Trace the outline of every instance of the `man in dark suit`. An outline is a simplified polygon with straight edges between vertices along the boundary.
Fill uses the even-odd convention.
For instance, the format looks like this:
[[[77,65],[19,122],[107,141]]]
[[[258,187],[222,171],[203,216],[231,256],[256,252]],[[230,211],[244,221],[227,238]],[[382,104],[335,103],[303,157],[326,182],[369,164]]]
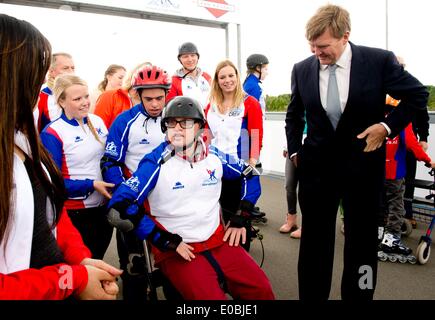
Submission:
[[[301,299],[328,300],[331,285],[335,240],[336,215],[340,199],[343,204],[345,231],[344,266],[341,289],[342,299],[373,299],[377,272],[377,214],[380,208],[380,200],[384,178],[385,158],[385,137],[395,137],[410,121],[414,112],[425,108],[428,95],[425,87],[399,65],[393,53],[379,49],[357,46],[349,42],[350,20],[348,12],[339,6],[327,5],[320,8],[306,25],[306,36],[314,55],[296,64],[292,72],[292,94],[286,117],[286,130],[288,151],[300,174],[299,197],[303,220],[298,266],[299,294]],[[402,101],[388,117],[384,116],[386,94]],[[307,122],[307,136],[302,146],[301,140],[305,123],[304,114]]]

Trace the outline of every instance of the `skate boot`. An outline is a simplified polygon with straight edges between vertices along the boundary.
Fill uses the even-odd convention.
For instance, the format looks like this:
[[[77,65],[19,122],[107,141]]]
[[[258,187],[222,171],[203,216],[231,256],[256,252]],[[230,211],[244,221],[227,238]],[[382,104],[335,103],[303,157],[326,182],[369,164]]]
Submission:
[[[254,224],[266,224],[267,222],[266,213],[262,212],[259,207],[254,207],[252,211],[250,211],[250,213],[253,225]]]
[[[378,227],[378,247],[380,251],[381,249],[380,250],[382,240],[384,235],[384,227],[380,227],[382,226]]]
[[[405,263],[408,262],[414,265],[417,261],[416,257],[412,254],[412,250],[404,245],[401,241],[400,237],[390,233],[385,232],[382,239],[378,253],[378,259],[381,261],[385,261]]]

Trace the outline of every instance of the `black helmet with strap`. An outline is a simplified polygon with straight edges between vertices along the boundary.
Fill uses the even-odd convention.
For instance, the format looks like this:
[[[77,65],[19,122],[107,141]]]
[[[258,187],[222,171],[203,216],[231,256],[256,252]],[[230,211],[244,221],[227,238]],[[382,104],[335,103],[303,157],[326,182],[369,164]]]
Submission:
[[[199,58],[200,56],[197,48],[196,45],[190,42],[186,42],[181,45],[180,46],[178,50],[178,59],[179,59],[181,55],[186,54],[192,53],[197,55],[199,60]]]
[[[186,118],[193,119],[201,124],[201,128],[203,128],[206,121],[203,109],[199,102],[192,98],[184,96],[178,96],[169,101],[164,109],[162,114],[161,125],[162,132],[165,133],[167,129],[165,121],[170,118]]]
[[[246,63],[247,69],[251,69],[255,70],[257,66],[261,66],[260,67],[265,64],[269,64],[269,60],[268,59],[265,55],[261,54],[251,54],[247,59]]]

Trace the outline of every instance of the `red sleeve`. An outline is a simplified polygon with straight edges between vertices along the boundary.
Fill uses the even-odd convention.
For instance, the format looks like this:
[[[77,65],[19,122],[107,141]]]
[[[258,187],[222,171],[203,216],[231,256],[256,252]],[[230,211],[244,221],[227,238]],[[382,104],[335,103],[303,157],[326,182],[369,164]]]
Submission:
[[[0,300],[56,300],[65,299],[73,293],[79,293],[83,291],[87,284],[88,280],[88,275],[85,266],[70,266],[63,264],[50,266],[39,269],[28,269],[8,274],[0,274]]]
[[[172,83],[169,91],[166,97],[166,103],[167,103],[172,99],[177,96],[183,95],[180,89],[181,87],[181,78],[177,76],[173,76],[172,79]]]
[[[206,121],[203,134],[203,136],[202,134],[203,140],[206,144],[208,147],[211,143],[211,141],[213,137],[213,135],[211,131],[207,121]],[[206,120],[207,119],[209,110],[210,110],[210,103],[209,103],[204,110],[204,115]]]
[[[246,98],[244,105],[245,105],[245,114],[247,118],[247,127],[250,139],[250,158],[258,159],[260,155],[261,147],[262,149],[263,129],[263,125],[262,112],[261,107],[258,101],[250,96]]]
[[[65,209],[64,209],[61,214],[59,221],[57,225],[57,242],[60,248],[63,253],[65,260],[68,264],[80,264],[83,259],[91,257],[91,252],[84,244],[81,236],[77,229],[73,225]]]
[[[109,91],[103,92],[99,97],[96,102],[94,113],[95,114],[99,116],[104,122],[106,126],[106,128],[110,128],[110,126],[113,121],[113,113],[114,105],[115,103],[114,98],[116,91],[110,90]]]
[[[204,72],[203,71],[202,75],[209,83],[210,85],[211,83],[211,77],[208,73]]]
[[[419,143],[413,131],[412,124],[410,123],[405,129],[405,142],[406,148],[412,152],[417,160],[422,161],[426,163],[430,163],[431,159],[423,149]]]

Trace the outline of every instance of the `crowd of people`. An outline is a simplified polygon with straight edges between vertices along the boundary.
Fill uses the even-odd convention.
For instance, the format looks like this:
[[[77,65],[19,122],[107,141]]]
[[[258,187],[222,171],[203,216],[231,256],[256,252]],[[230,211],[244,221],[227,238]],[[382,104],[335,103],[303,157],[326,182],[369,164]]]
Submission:
[[[0,14],[0,53],[1,78],[0,107],[3,113],[0,135],[4,151],[1,155],[0,270],[0,299],[115,299],[118,293],[117,276],[123,279],[123,300],[144,301],[148,298],[144,245],[151,246],[156,266],[180,297],[187,300],[219,300],[228,298],[273,300],[275,296],[268,277],[249,254],[252,233],[250,217],[260,209],[256,205],[261,193],[260,175],[266,100],[262,82],[267,78],[269,61],[264,54],[251,54],[246,61],[247,74],[244,80],[233,61],[219,61],[212,76],[199,67],[200,52],[194,43],[186,42],[179,46],[177,58],[182,66],[172,76],[161,66],[146,61],[127,71],[122,65],[109,65],[96,92],[91,94],[86,81],[75,74],[74,58],[66,52],[52,53],[49,41],[30,23]],[[287,204],[286,220],[278,231],[301,240],[298,265],[299,297],[305,300],[327,300],[331,286],[336,216],[340,204],[343,212],[345,242],[342,299],[371,300],[375,291],[379,246],[401,245],[398,229],[404,218],[405,170],[397,174],[389,161],[397,159],[392,146],[402,144],[427,165],[435,167],[412,132],[412,121],[426,113],[427,91],[421,83],[404,69],[392,52],[353,44],[350,40],[351,25],[348,12],[340,6],[327,5],[320,8],[306,25],[306,37],[313,55],[294,65],[292,73],[292,93],[285,120],[287,144],[284,149]],[[115,226],[120,270],[102,261],[112,238]],[[373,273],[372,286],[362,288],[359,283],[361,266],[369,266]],[[387,110],[385,103],[386,94],[401,102]],[[303,225],[296,223],[298,199]],[[59,285],[65,277],[70,277],[69,285]]]

